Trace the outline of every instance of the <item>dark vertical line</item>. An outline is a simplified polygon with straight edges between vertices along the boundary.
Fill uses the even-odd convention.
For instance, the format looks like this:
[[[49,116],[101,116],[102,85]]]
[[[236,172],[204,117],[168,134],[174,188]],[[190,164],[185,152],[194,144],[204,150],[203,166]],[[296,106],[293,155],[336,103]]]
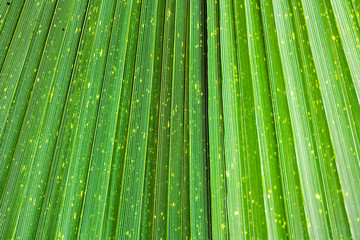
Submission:
[[[205,130],[206,152],[206,178],[208,197],[207,201],[208,201],[207,207],[208,217],[208,233],[209,239],[212,239],[212,223],[211,204],[211,200],[210,171],[210,157],[209,152],[210,154],[209,147],[209,115],[208,92],[208,54],[207,22],[207,11],[206,0],[203,0],[203,13],[204,13],[202,21],[203,21],[203,28],[204,30],[203,35],[204,57],[204,70],[205,68],[204,75],[204,95],[205,117],[204,122],[205,126]]]

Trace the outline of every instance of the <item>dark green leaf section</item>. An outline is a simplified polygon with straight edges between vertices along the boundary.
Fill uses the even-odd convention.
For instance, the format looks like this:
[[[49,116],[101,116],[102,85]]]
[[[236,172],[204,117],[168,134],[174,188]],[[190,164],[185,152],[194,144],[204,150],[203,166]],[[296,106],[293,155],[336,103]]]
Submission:
[[[313,0],[48,0],[7,0],[0,3],[0,239],[358,239],[360,235],[360,120],[359,78],[360,50],[360,5],[359,1]]]
[[[155,204],[155,190],[157,162],[159,127],[159,118],[161,82],[162,68],[163,44],[163,40],[165,11],[165,1],[160,1],[158,6],[156,31],[155,42],[155,51],[154,56],[155,56],[153,80],[153,84],[150,102],[151,102],[149,125],[149,134],[147,148],[146,165],[142,209],[142,213],[140,235],[141,239],[151,239],[153,235],[153,228],[155,220],[154,216]]]
[[[173,45],[169,48],[173,48],[172,73],[172,93],[170,127],[170,146],[169,165],[168,188],[168,202],[166,203],[168,207],[167,214],[167,239],[181,239],[184,235],[182,227],[182,222],[184,218],[182,212],[183,207],[182,198],[183,186],[184,156],[184,107],[185,87],[186,45],[186,21],[188,6],[188,1],[176,1],[175,12],[175,25],[173,35],[174,40]]]
[[[190,233],[191,235],[190,218],[191,218],[190,213],[190,185],[189,156],[189,57],[189,50],[190,38],[189,34],[190,24],[190,13],[189,9],[190,5],[190,1],[188,0],[187,3],[187,7],[186,38],[185,63],[185,75],[184,98],[184,140],[183,157],[183,161],[182,168],[183,166],[182,177],[182,185],[183,183],[182,190],[182,235],[184,239],[191,239]]]
[[[170,126],[172,106],[172,82],[174,47],[175,5],[177,1],[166,1],[166,4],[164,18],[164,25],[162,58],[161,81],[160,103],[159,110],[158,141],[159,143],[157,151],[157,161],[155,181],[155,196],[153,232],[153,239],[166,239],[167,230],[167,222],[168,200],[169,174],[170,141]]]

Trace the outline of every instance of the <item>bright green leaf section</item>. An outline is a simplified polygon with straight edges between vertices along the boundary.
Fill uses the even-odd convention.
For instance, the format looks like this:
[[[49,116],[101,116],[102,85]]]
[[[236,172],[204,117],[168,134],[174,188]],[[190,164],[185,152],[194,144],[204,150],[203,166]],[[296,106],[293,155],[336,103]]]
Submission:
[[[211,205],[212,237],[218,239],[228,239],[228,228],[226,204],[226,191],[225,172],[224,141],[224,127],[223,118],[221,76],[221,65],[220,61],[221,57],[220,44],[220,36],[219,32],[220,28],[219,15],[219,5],[217,1],[207,1],[207,15],[213,17],[207,19],[208,30],[207,34],[208,48],[208,113],[209,135],[209,159],[210,169]]]

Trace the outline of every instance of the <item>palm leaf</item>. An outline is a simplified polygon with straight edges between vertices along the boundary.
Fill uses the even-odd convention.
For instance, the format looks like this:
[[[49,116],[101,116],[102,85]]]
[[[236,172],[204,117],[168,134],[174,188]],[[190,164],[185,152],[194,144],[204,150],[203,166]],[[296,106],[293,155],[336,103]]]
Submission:
[[[0,2],[0,239],[282,239],[356,239],[360,237],[360,128],[360,59],[360,5],[358,1],[307,0],[165,0],[87,0],[17,1],[9,0]]]

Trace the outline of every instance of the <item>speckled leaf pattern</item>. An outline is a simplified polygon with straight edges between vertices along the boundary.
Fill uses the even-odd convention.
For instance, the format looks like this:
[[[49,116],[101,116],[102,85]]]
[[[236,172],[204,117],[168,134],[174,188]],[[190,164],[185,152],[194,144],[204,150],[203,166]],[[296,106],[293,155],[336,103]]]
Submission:
[[[355,0],[49,0],[0,0],[0,240],[15,239],[249,239],[360,239],[360,2]]]

